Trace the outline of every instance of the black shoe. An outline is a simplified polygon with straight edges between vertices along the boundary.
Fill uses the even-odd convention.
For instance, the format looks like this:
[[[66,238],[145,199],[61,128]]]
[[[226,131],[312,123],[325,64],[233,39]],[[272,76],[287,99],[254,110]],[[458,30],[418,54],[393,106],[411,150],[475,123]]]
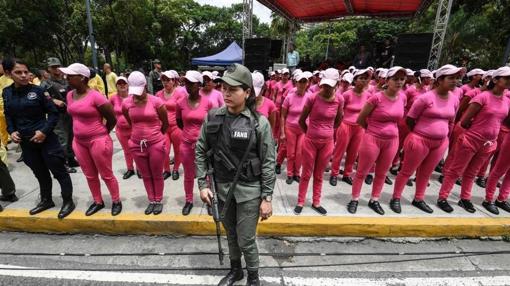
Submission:
[[[337,176],[330,176],[329,182],[331,186],[337,186],[337,182],[338,180]]]
[[[174,165],[175,161],[174,158],[171,158],[169,162],[170,165]]]
[[[443,165],[439,164],[435,167],[435,171],[439,173],[442,173],[443,171]]]
[[[18,201],[18,197],[14,194],[6,196],[2,195],[0,197],[0,201],[10,202],[14,202]]]
[[[136,173],[138,178],[141,179],[142,177],[141,173],[137,170]]]
[[[433,213],[433,210],[424,202],[426,201],[419,201],[413,200],[412,203],[412,205],[421,210],[427,213]]]
[[[0,205],[0,212],[4,211],[3,210],[3,207]]]
[[[413,180],[411,179],[409,179],[406,184],[408,186],[412,187],[413,185]]]
[[[242,280],[244,278],[244,274],[242,268],[241,261],[239,260],[231,260],[231,268],[229,272],[225,277],[221,279],[218,285],[219,286],[229,286],[234,285],[235,282],[238,281]]]
[[[65,218],[73,212],[75,208],[75,205],[73,201],[71,200],[67,200],[69,201],[64,201],[60,211],[58,214],[58,218],[61,219]]]
[[[23,158],[23,154],[15,161],[19,163],[24,161]]]
[[[192,207],[193,209],[193,204],[189,202],[186,202],[185,205],[182,210],[182,215],[186,216],[190,214]]]
[[[69,159],[67,163],[69,167],[76,168],[76,167],[80,167],[80,165],[78,161],[76,159],[72,158],[70,159]]]
[[[167,171],[166,171],[164,172],[163,173],[163,179],[166,180],[171,177],[171,172]]]
[[[447,201],[448,200],[438,200],[437,202],[437,206],[442,210],[448,213],[454,212],[452,211],[454,210],[451,206]]]
[[[174,180],[174,181],[179,179],[179,172],[177,171],[173,171],[172,174],[172,180]]]
[[[384,215],[385,213],[380,204],[378,201],[370,200],[368,204],[369,207],[375,212],[381,215]]]
[[[207,212],[209,216],[213,216],[213,211],[211,206],[207,205],[206,208],[207,208]]]
[[[501,187],[501,183],[499,181],[497,184],[497,188],[500,188]]]
[[[300,181],[300,176],[293,176],[293,180],[297,182],[298,184]]]
[[[385,184],[389,185],[393,185],[393,183],[391,179],[387,176],[385,178]]]
[[[111,212],[112,216],[116,216],[120,214],[122,210],[122,205],[121,201],[117,202],[113,202]]]
[[[299,206],[299,205],[295,207],[293,211],[295,215],[300,215],[302,211],[303,207],[304,206]]]
[[[154,202],[150,202],[145,211],[144,210],[145,215],[149,215],[153,213],[154,207]]]
[[[396,176],[398,175],[399,169],[398,167],[393,167],[391,168],[390,169],[390,173]]]
[[[88,209],[85,214],[86,216],[90,216],[94,214],[105,207],[104,203],[100,203],[100,204],[94,202]]]
[[[312,207],[311,208],[320,214],[325,216],[327,213],[327,211],[321,206],[319,206],[317,207],[312,204]]]
[[[286,180],[286,183],[289,185],[291,185],[294,180],[293,177],[289,176],[288,176]]]
[[[389,205],[391,210],[392,210],[396,213],[400,214],[401,212],[401,206],[400,199],[391,199]]]
[[[373,181],[373,176],[372,174],[368,174],[365,179],[365,183],[368,185],[371,185]]]
[[[65,165],[66,171],[66,172],[70,174],[77,173],[77,170],[74,168],[67,165]]]
[[[352,214],[355,214],[357,210],[358,205],[358,201],[354,200],[352,200],[348,203],[347,208],[348,212]]]
[[[462,199],[460,201],[459,199],[458,205],[465,209],[467,212],[472,213],[476,212],[476,211],[473,205],[470,200],[466,200]]]
[[[331,167],[332,166],[328,165],[325,170],[324,172],[326,173],[331,171]]]
[[[488,211],[496,215],[499,215],[499,211],[497,205],[496,207],[495,203],[488,202],[484,200],[482,203],[482,206]]]
[[[277,164],[275,168],[276,175],[277,174],[281,174],[281,165]]]
[[[438,181],[442,184],[444,179],[444,177],[445,176],[441,175],[438,177]]]
[[[259,278],[258,271],[249,271],[248,269],[247,273],[248,273],[247,277],[247,281],[246,286],[260,286],[260,282]]]
[[[506,201],[500,201],[496,200],[495,203],[495,204],[497,207],[502,209],[505,210],[505,211],[510,213],[510,204]]]
[[[154,203],[153,212],[151,212],[155,215],[158,215],[162,213],[163,205],[161,202],[156,202]]]
[[[342,181],[350,185],[354,184],[353,183],[353,179],[350,177],[342,177]]]
[[[462,178],[461,180],[460,178],[456,180],[456,184],[460,186],[462,185]]]
[[[486,178],[482,177],[478,177],[475,181],[475,182],[479,187],[484,188],[486,187]]]
[[[34,208],[29,211],[30,216],[31,215],[34,215],[42,212],[48,209],[55,207],[55,206],[54,202],[50,199],[46,200],[41,200],[41,202]]]
[[[126,180],[133,176],[134,174],[135,176],[135,172],[132,170],[128,170],[124,173],[123,178],[125,180]]]

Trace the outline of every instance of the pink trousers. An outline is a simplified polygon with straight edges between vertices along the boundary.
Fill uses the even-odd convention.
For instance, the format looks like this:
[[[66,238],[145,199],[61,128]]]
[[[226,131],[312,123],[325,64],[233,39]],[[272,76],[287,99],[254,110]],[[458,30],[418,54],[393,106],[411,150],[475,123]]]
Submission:
[[[470,200],[471,198],[471,192],[475,177],[484,163],[486,159],[490,157],[495,150],[498,142],[492,141],[484,141],[465,134],[463,134],[458,140],[456,146],[454,147],[456,155],[454,155],[449,167],[443,171],[444,177],[439,194],[439,199],[443,200],[447,199],[457,179],[462,176],[461,199]]]
[[[276,163],[279,165],[283,164],[283,162],[285,159],[287,155],[287,138],[283,140],[281,139],[279,139],[277,140],[278,144],[278,150],[277,154]]]
[[[364,130],[361,126],[348,124],[342,122],[341,126],[337,129],[337,139],[333,154],[331,172],[331,176],[338,176],[340,167],[341,160],[346,152],[344,170],[343,177],[349,177],[352,173],[354,164],[357,157],[361,142],[364,134]]]
[[[302,162],[303,142],[305,136],[301,128],[286,126],[285,131],[286,135],[287,155],[287,176],[299,176],[300,174]]]
[[[134,171],[133,158],[131,153],[129,149],[128,142],[131,135],[131,129],[126,129],[116,128],[115,131],[116,135],[123,150],[124,158],[126,163],[127,169],[127,170],[131,170]]]
[[[405,140],[403,149],[405,154],[402,164],[402,167],[396,178],[394,187],[393,198],[400,199],[407,182],[413,173],[416,171],[416,191],[414,199],[417,201],[423,201],[429,179],[436,166],[444,155],[448,146],[448,138],[440,139],[430,139],[419,135],[415,133],[410,133]]]
[[[166,135],[168,139],[168,153],[165,157],[164,171],[169,172],[170,172],[170,159],[169,155],[171,150],[171,146],[173,146],[174,150],[174,160],[173,171],[178,171],[179,167],[181,164],[181,156],[179,148],[180,150],[181,137],[182,133],[181,129],[176,126],[170,126],[167,131]]]
[[[323,174],[328,164],[332,154],[334,146],[333,138],[329,139],[313,139],[306,136],[305,135],[303,144],[302,171],[299,186],[298,205],[303,206],[305,202],[307,192],[310,179],[313,172],[313,205],[320,206],[323,178]]]
[[[443,174],[451,165],[454,160],[457,144],[459,140],[466,130],[460,126],[460,123],[457,123],[454,127],[453,131],[450,137],[449,144],[448,154],[443,167]]]
[[[371,199],[378,200],[382,191],[387,172],[391,166],[393,160],[397,151],[399,142],[398,138],[385,139],[379,138],[365,132],[359,151],[358,167],[353,181],[352,190],[352,200],[358,200],[360,196],[363,182],[366,176],[375,163],[375,176],[373,184]]]
[[[104,135],[85,142],[82,142],[76,138],[74,138],[72,145],[73,150],[78,161],[85,176],[94,200],[98,204],[103,202],[99,178],[99,174],[107,186],[113,202],[120,202],[119,191],[119,187],[118,182],[112,171],[113,143],[110,135]]]
[[[182,163],[184,170],[184,182],[185,198],[186,202],[193,203],[193,193],[194,181],[196,173],[195,166],[195,149],[196,143],[190,143],[185,141],[181,141],[180,149],[179,150],[181,154]]]
[[[494,195],[496,191],[497,184],[499,180],[502,176],[505,176],[504,180],[499,192],[498,201],[507,201],[510,193],[510,135],[507,134],[501,144],[500,151],[498,157],[494,166],[490,173],[487,181],[486,190],[486,201],[490,202],[494,202]]]
[[[161,202],[163,197],[164,184],[162,172],[163,172],[164,159],[168,151],[167,140],[163,139],[152,144],[140,142],[138,145],[130,139],[129,143],[129,148],[132,153],[138,169],[141,174],[148,197],[150,202]]]
[[[491,171],[494,166],[496,162],[498,156],[501,149],[502,144],[505,137],[509,132],[510,131],[506,128],[501,128],[499,133],[498,136],[497,143],[497,147],[492,157],[492,159],[490,158],[486,160],[484,164],[479,171],[477,176],[480,177],[485,177],[485,176],[490,163],[491,167]]]
[[[399,145],[395,156],[392,163],[393,166],[397,166],[403,160],[404,152],[403,153],[404,144],[405,140],[410,132],[410,131],[406,123],[405,118],[401,120],[400,120],[398,124],[399,136]]]

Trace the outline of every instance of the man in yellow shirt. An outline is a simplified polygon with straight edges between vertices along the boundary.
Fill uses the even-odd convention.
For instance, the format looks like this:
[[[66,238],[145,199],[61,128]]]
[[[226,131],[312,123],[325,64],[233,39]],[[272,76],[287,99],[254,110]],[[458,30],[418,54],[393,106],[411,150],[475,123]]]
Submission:
[[[111,67],[109,63],[105,63],[103,67],[103,70],[105,74],[106,80],[106,85],[108,94],[108,98],[110,98],[116,93],[117,93],[116,85],[117,75],[113,72]]]
[[[6,75],[5,76],[4,71],[2,65],[0,65],[0,145],[8,146],[7,145],[9,139],[9,135],[7,131],[7,127],[6,120],[4,114],[4,106],[2,94],[4,88],[11,85],[14,81]]]
[[[94,69],[90,69],[91,73],[90,74],[90,78],[88,84],[89,88],[93,89],[100,92],[101,94],[105,95],[105,86],[102,78],[96,73]]]

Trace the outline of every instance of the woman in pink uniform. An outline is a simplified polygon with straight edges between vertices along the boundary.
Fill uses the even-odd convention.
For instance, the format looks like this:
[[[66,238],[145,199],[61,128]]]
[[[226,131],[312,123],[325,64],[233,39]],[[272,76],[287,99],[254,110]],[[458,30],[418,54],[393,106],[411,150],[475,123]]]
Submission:
[[[370,97],[358,116],[357,123],[361,126],[366,129],[359,151],[359,157],[357,170],[352,187],[352,199],[346,207],[351,214],[356,212],[363,182],[371,167],[375,164],[375,178],[373,184],[371,197],[368,206],[378,214],[383,215],[384,211],[378,202],[388,170],[397,151],[398,145],[398,130],[397,123],[404,115],[404,109],[406,102],[405,94],[401,91],[406,79],[406,70],[401,67],[397,66],[390,69],[387,73],[387,88],[384,92],[376,93]]]
[[[339,80],[339,74],[336,69],[330,68],[324,71],[320,84],[320,91],[314,94],[310,94],[306,99],[303,110],[299,119],[299,124],[301,128],[305,133],[303,145],[302,168],[297,205],[294,210],[295,215],[300,214],[305,203],[306,196],[311,175],[313,174],[313,198],[312,209],[325,216],[328,212],[320,205],[323,177],[324,170],[329,162],[334,148],[334,129],[339,126],[342,118],[343,102],[343,98],[334,92]]]
[[[401,207],[400,200],[406,184],[412,174],[416,171],[416,190],[412,205],[425,212],[432,213],[433,211],[424,200],[425,193],[428,181],[435,167],[439,162],[448,148],[448,137],[450,129],[454,122],[459,103],[459,98],[450,92],[455,88],[461,68],[455,68],[447,67],[441,68],[437,71],[437,87],[433,90],[429,91],[417,98],[407,115],[406,121],[411,132],[407,137],[404,144],[404,157],[401,170],[396,177],[392,200],[390,202],[390,208],[397,213],[401,213]]]
[[[299,119],[303,110],[307,95],[309,94],[307,91],[309,80],[313,75],[309,72],[304,72],[297,75],[296,78],[297,83],[295,88],[292,89],[286,97],[282,106],[280,123],[281,127],[281,134],[283,134],[286,142],[287,170],[287,178],[286,183],[291,185],[294,180],[299,183],[302,160],[302,146],[304,137],[304,133],[299,125]]]
[[[505,79],[500,79],[500,77],[507,74],[509,68],[501,68],[494,72],[494,78],[487,91],[483,92],[472,99],[467,109],[460,122],[462,127],[467,130],[461,136],[456,144],[455,150],[456,154],[449,168],[445,168],[443,183],[441,187],[437,204],[445,212],[452,212],[453,208],[448,204],[447,199],[452,189],[456,179],[462,176],[462,182],[459,206],[472,214],[476,211],[471,201],[471,193],[475,176],[484,163],[491,155],[495,150],[497,146],[497,137],[504,119],[507,118],[510,108],[510,99],[504,95],[504,86],[508,84]],[[495,209],[493,202],[487,202],[483,205],[490,211]]]
[[[112,201],[112,208],[111,212],[113,216],[117,215],[121,212],[122,208],[119,192],[119,187],[118,182],[112,171],[113,142],[109,134],[116,124],[115,116],[112,105],[108,101],[105,96],[94,90],[88,88],[88,83],[90,72],[88,68],[83,64],[75,63],[66,68],[59,68],[67,77],[69,84],[73,89],[67,95],[67,110],[73,120],[73,128],[74,138],[72,146],[84,174],[85,174],[94,202],[88,209],[85,214],[89,216],[104,208],[104,204],[101,191],[99,176],[103,179],[111,195]]]
[[[135,174],[134,169],[134,160],[132,155],[129,149],[128,142],[131,135],[131,127],[128,123],[123,114],[122,109],[122,105],[123,101],[129,97],[128,92],[128,83],[127,78],[120,76],[122,77],[118,77],[116,81],[117,93],[110,98],[110,102],[113,106],[117,122],[115,128],[115,132],[123,150],[125,160],[127,169],[123,176],[124,180],[128,179]]]
[[[331,173],[329,182],[333,186],[337,186],[337,177],[339,173],[340,165],[342,159],[347,150],[345,165],[342,180],[352,186],[352,180],[351,175],[354,163],[358,155],[358,151],[365,130],[356,122],[360,111],[371,94],[366,88],[368,83],[369,75],[368,69],[355,71],[354,78],[354,88],[343,93],[344,103],[344,110],[343,108],[344,117],[340,127],[337,131],[337,140],[333,155]]]
[[[196,143],[200,134],[201,127],[207,115],[208,111],[212,109],[213,105],[207,97],[201,95],[200,88],[203,82],[202,74],[197,71],[187,71],[185,77],[185,85],[188,96],[181,97],[176,106],[176,116],[177,124],[182,131],[181,145],[180,149],[184,173],[185,204],[182,210],[182,215],[188,215],[193,207],[193,189],[195,174],[195,149]]]
[[[215,85],[214,81],[216,78],[212,73],[208,71],[203,71],[202,74],[203,78],[203,82],[202,87],[199,92],[201,97],[206,97],[211,103],[213,108],[217,108],[223,106],[224,104],[223,94],[219,91],[214,88],[216,84]]]
[[[165,180],[171,176],[173,180],[179,180],[179,169],[181,162],[179,147],[180,147],[181,135],[181,131],[178,127],[176,121],[176,106],[178,101],[181,97],[185,96],[184,89],[177,87],[176,79],[178,78],[177,72],[170,70],[171,71],[166,71],[161,75],[161,79],[164,88],[156,93],[155,96],[160,98],[164,102],[167,112],[169,127],[167,130],[166,134],[168,141],[168,151],[170,154],[171,146],[174,148],[174,160],[173,171],[170,173],[170,159],[169,154],[165,156],[163,179]]]
[[[157,215],[161,213],[163,208],[162,204],[164,185],[163,175],[164,161],[168,153],[168,143],[165,137],[168,127],[168,119],[166,109],[163,102],[160,98],[150,95],[146,91],[146,77],[141,73],[137,71],[131,73],[128,78],[130,99],[124,100],[122,107],[125,118],[132,127],[131,137],[128,143],[138,169],[141,173],[145,188],[148,196],[149,204],[145,211],[146,215],[152,214]]]
[[[266,93],[267,87],[267,83],[268,82],[264,83],[264,78],[262,74],[258,72],[252,73],[252,78],[256,99],[256,105],[257,111],[262,115],[267,118],[270,124],[271,128],[274,128],[275,123],[276,119],[276,107],[273,101],[268,98],[262,95]]]

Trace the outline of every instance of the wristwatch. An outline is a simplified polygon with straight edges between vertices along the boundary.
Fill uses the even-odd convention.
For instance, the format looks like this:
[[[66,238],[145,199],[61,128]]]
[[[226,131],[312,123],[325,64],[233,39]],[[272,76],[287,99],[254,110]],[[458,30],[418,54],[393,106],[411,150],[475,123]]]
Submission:
[[[272,196],[270,195],[266,195],[261,198],[267,202],[272,202]]]

